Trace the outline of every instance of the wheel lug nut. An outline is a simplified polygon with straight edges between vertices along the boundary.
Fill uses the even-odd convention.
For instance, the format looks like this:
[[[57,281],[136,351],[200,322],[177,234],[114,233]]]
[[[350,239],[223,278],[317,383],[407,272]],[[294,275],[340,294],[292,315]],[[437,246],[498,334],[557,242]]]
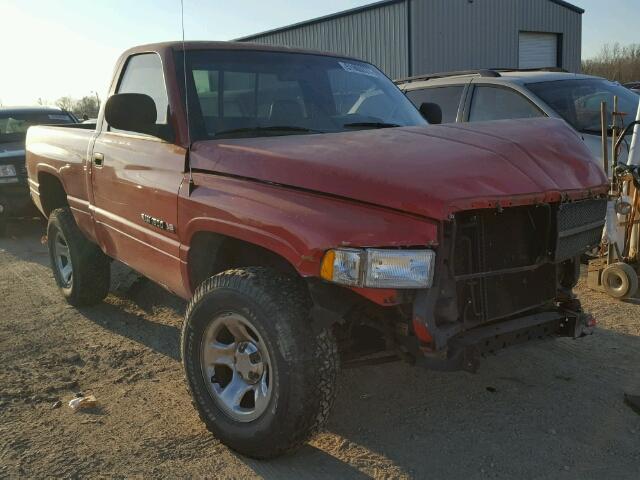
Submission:
[[[211,382],[212,383],[216,383],[216,379],[215,376],[211,376],[210,380]]]
[[[259,363],[261,359],[260,354],[257,352],[255,352],[249,355],[249,357],[250,361],[254,364]]]

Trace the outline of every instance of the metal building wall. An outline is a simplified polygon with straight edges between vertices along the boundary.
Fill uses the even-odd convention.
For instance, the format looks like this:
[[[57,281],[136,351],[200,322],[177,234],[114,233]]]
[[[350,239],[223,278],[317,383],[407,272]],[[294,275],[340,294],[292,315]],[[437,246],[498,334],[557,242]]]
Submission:
[[[244,41],[328,51],[363,59],[374,63],[392,78],[437,72],[496,67],[517,68],[519,63],[519,31],[558,33],[562,35],[562,66],[570,71],[580,72],[582,22],[580,13],[550,0],[388,0],[359,9],[239,39]]]
[[[408,76],[408,39],[406,1],[398,1],[346,15],[269,33],[244,38],[241,40],[260,43],[312,49],[333,52],[366,60],[376,65],[392,78]]]
[[[519,31],[558,33],[562,35],[562,66],[570,71],[580,72],[581,44],[581,14],[548,0],[412,0],[411,9],[412,62],[412,73],[416,74],[495,67],[518,68]]]

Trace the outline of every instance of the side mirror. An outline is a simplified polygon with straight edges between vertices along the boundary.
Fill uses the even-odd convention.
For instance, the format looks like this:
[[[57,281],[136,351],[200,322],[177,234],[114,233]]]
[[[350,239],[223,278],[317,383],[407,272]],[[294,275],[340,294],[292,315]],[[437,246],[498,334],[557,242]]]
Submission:
[[[442,109],[438,104],[426,102],[421,104],[419,110],[423,117],[431,124],[442,124]]]
[[[158,136],[158,126],[156,125],[157,113],[155,102],[150,96],[144,94],[132,93],[113,94],[107,101],[105,107],[105,119],[110,126],[116,129]]]

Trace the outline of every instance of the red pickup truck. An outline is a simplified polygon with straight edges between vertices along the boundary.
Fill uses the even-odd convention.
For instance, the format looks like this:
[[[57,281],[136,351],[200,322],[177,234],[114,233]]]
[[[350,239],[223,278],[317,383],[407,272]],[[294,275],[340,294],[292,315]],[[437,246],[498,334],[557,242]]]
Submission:
[[[572,293],[579,273],[579,256],[599,241],[605,216],[607,180],[577,135],[561,121],[551,119],[431,126],[379,69],[362,61],[328,54],[247,44],[190,42],[147,45],[128,50],[118,61],[108,97],[95,125],[29,128],[26,147],[30,191],[35,204],[48,219],[48,243],[54,276],[64,296],[73,306],[100,302],[109,292],[111,258],[121,261],[188,301],[180,346],[187,383],[200,417],[220,440],[246,455],[262,458],[277,456],[301,444],[326,421],[333,399],[339,362],[380,361],[391,355],[431,368],[475,370],[480,356],[524,340],[556,335],[579,337],[594,325]]]

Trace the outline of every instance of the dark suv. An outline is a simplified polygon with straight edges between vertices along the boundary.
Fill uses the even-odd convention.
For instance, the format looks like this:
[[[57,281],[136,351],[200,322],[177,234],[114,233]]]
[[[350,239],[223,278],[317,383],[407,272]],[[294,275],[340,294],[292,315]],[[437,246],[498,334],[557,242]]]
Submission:
[[[4,231],[7,218],[23,216],[31,212],[36,212],[30,199],[25,163],[25,139],[27,130],[30,126],[45,124],[62,124],[77,123],[76,118],[71,114],[55,107],[5,107],[0,109],[0,234]]]

